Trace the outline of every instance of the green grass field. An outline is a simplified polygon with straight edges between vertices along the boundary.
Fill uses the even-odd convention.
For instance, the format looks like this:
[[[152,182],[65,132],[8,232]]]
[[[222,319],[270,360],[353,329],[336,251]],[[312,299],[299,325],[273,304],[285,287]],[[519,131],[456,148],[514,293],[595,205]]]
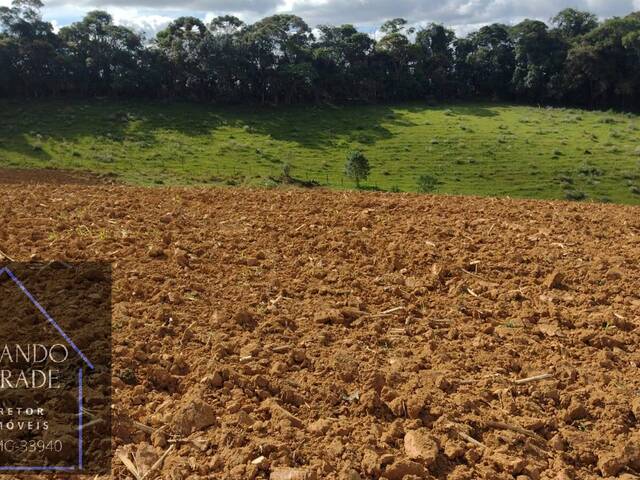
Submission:
[[[360,149],[371,161],[372,173],[365,187],[396,191],[416,191],[418,176],[425,174],[438,178],[437,193],[546,198],[567,198],[640,204],[640,117],[629,114],[488,104],[457,104],[432,107],[418,104],[382,106],[252,108],[248,107],[218,107],[189,103],[103,101],[40,101],[34,102],[0,101],[0,167],[48,167],[117,173],[124,181],[140,184],[227,184],[274,185],[269,176],[278,177],[286,164],[291,165],[291,175],[302,180],[314,180],[334,188],[352,188],[354,184],[343,176],[345,157],[350,150]]]

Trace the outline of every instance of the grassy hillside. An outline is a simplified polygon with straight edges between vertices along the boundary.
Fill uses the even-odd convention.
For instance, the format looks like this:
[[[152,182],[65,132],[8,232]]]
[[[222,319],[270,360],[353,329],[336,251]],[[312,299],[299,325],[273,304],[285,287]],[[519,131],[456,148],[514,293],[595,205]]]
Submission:
[[[417,104],[382,106],[256,108],[242,107],[225,108],[185,103],[133,103],[106,101],[54,101],[30,102],[0,101],[0,166],[58,167],[118,173],[125,181],[141,184],[273,184],[269,176],[279,177],[287,163],[293,176],[338,188],[351,188],[353,184],[342,175],[347,152],[360,148],[370,160],[373,172],[366,186],[388,190],[417,191],[417,177],[425,174],[438,178],[436,192],[540,198],[579,198],[640,204],[640,117],[628,114],[487,104],[466,104],[431,107]]]

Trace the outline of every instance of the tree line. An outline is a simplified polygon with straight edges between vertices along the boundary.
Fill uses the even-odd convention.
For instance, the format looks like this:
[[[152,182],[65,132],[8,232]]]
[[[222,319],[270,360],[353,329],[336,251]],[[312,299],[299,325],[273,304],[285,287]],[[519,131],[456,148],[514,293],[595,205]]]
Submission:
[[[14,0],[11,7],[0,7],[0,97],[37,97],[60,95],[183,98],[225,103],[381,102],[386,101],[456,99],[497,99],[533,103],[579,105],[594,108],[637,109],[640,105],[640,11],[600,22],[594,14],[569,8],[561,11],[548,23],[527,19],[513,26],[494,23],[461,38],[444,25],[433,23],[416,30],[405,19],[397,18],[383,23],[379,40],[348,25],[321,25],[314,30],[297,15],[277,14],[248,25],[233,16],[219,16],[207,24],[195,17],[179,17],[150,40],[126,27],[117,25],[106,11],[90,11],[83,19],[55,32],[51,23],[42,20],[40,0]]]

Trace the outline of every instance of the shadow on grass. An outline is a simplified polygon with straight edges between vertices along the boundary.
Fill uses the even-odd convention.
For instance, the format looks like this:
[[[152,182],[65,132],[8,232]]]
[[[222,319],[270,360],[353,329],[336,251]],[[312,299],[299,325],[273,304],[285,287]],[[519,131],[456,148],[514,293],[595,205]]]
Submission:
[[[223,107],[182,102],[133,102],[113,100],[69,101],[53,100],[20,102],[12,100],[0,101],[0,150],[12,151],[39,162],[45,162],[51,158],[38,143],[42,141],[52,140],[58,143],[70,142],[70,151],[73,142],[81,138],[94,137],[100,141],[127,143],[134,147],[151,148],[161,142],[158,132],[175,132],[188,137],[211,136],[216,130],[228,127],[239,128],[250,134],[266,135],[275,140],[295,143],[305,148],[318,149],[333,147],[339,139],[369,145],[392,136],[387,126],[406,126],[411,123],[397,115],[387,106],[351,106],[341,107],[319,106],[261,107]],[[102,152],[96,151],[96,157]]]

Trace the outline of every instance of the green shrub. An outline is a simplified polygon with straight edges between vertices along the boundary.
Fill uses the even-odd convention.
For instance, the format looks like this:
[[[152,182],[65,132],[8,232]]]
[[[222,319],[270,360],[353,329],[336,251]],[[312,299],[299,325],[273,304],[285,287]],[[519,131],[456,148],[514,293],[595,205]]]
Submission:
[[[422,193],[427,193],[432,192],[436,189],[439,182],[433,175],[423,174],[418,177],[417,183],[418,191]]]
[[[604,171],[601,169],[597,167],[589,165],[584,165],[579,168],[578,173],[582,175],[589,176],[600,176],[604,175]]]
[[[599,119],[598,122],[602,124],[616,124],[617,122],[618,121],[614,118],[610,117],[604,117],[606,118]]]
[[[368,178],[371,169],[368,160],[363,153],[357,150],[348,153],[345,165],[345,175],[352,180],[355,181],[357,187],[360,188],[360,182]]]
[[[559,177],[558,175],[558,180],[563,183],[568,184],[573,184],[574,182],[573,178],[571,176],[567,175],[560,175]]]
[[[569,190],[565,192],[565,199],[570,200],[576,201],[580,201],[586,199],[587,195],[583,192],[578,190]]]

